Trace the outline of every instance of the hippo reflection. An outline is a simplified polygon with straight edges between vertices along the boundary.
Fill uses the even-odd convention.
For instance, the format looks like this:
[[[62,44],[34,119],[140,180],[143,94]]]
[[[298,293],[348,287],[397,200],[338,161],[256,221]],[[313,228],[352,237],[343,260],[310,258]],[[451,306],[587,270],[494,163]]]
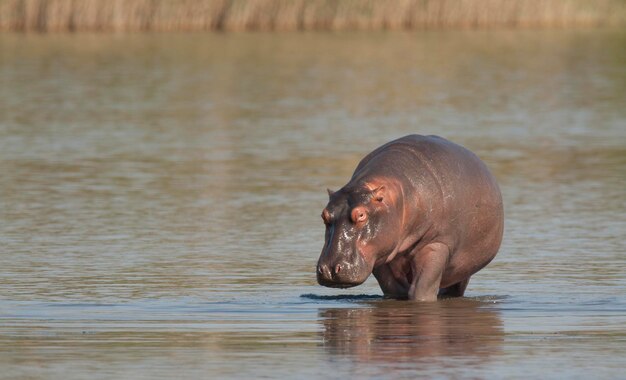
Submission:
[[[337,355],[347,355],[360,362],[401,362],[423,358],[446,357],[454,356],[467,358],[480,362],[499,352],[504,337],[502,323],[498,311],[490,308],[483,302],[467,299],[450,299],[441,302],[417,305],[412,303],[393,301],[381,301],[368,303],[368,307],[327,309],[320,311],[320,319],[323,324],[323,342],[330,354]]]

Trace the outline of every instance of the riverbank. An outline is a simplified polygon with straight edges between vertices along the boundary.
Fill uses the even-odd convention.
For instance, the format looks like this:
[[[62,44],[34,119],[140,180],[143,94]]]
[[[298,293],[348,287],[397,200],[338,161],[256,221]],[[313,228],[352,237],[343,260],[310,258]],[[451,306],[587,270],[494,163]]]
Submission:
[[[463,28],[555,28],[578,27],[620,26],[626,25],[626,1],[616,0],[598,0],[593,2],[582,0],[413,0],[388,1],[362,0],[173,0],[2,0],[0,4],[0,32],[81,32],[193,31],[275,31],[320,30],[381,30]]]

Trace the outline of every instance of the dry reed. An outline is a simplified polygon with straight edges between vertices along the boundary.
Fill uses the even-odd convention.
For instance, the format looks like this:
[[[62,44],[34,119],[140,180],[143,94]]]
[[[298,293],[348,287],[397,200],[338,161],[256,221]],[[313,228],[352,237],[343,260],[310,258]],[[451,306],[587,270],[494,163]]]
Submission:
[[[0,0],[0,31],[29,31],[46,32],[69,31],[192,31],[215,30],[237,31],[246,30],[337,30],[519,27],[626,26],[626,1],[622,0],[383,0],[23,0]]]

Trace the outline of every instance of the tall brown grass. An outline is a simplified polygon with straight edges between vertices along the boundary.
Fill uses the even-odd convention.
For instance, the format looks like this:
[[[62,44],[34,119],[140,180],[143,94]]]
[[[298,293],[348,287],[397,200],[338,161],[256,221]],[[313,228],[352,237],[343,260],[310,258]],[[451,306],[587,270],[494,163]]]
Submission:
[[[46,32],[69,31],[164,31],[243,30],[344,30],[450,28],[608,26],[626,25],[626,0],[621,0],[0,0],[0,31],[31,31]]]

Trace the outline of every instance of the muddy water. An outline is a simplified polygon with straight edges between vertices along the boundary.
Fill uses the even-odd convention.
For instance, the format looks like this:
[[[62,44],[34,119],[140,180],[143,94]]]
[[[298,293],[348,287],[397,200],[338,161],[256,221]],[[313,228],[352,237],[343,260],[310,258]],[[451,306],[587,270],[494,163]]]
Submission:
[[[100,379],[104,378],[353,377],[550,378],[613,378],[622,376],[626,346],[626,197],[626,33],[618,31],[497,31],[489,32],[456,32],[308,34],[1,35],[0,45],[0,378]],[[325,187],[337,188],[345,183],[360,158],[379,144],[408,133],[437,134],[467,146],[486,161],[500,182],[506,206],[506,230],[503,245],[495,261],[472,278],[465,298],[423,305],[383,299],[374,279],[348,291],[317,287],[313,270],[322,245],[323,228],[319,214],[326,201]]]

